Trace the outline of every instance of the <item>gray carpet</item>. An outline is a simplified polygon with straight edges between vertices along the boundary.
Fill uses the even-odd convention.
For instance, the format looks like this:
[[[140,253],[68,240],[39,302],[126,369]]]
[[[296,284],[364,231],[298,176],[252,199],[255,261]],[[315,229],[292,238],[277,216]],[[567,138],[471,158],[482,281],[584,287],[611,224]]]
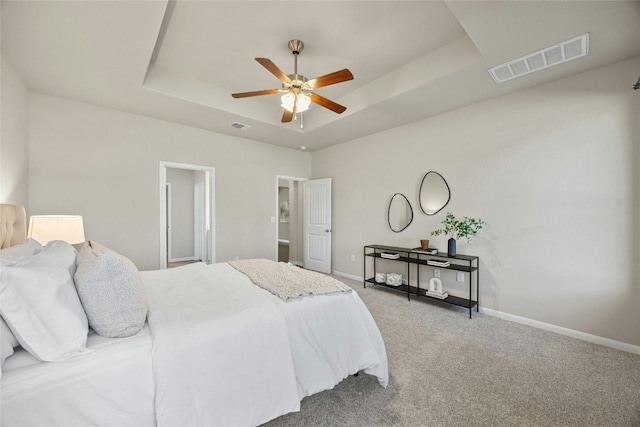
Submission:
[[[442,305],[407,299],[400,294],[369,286],[364,290],[361,282],[338,278],[356,290],[371,312],[383,335],[389,359],[390,386],[384,390],[373,377],[362,373],[357,377],[348,377],[333,389],[303,399],[300,412],[288,414],[270,422],[267,426],[605,426],[640,426],[640,356],[473,312],[475,317],[469,321],[468,312]]]

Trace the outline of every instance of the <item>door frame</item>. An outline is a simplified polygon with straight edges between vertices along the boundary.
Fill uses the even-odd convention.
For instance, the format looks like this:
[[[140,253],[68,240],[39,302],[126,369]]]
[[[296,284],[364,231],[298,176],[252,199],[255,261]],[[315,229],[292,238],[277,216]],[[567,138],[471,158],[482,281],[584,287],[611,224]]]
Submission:
[[[275,214],[274,218],[275,218],[275,260],[278,261],[279,241],[279,216],[280,212],[279,199],[279,180],[288,180],[302,182],[308,181],[310,179],[306,178],[297,177],[282,175],[276,175],[275,180],[275,206],[274,210]],[[298,236],[298,243],[303,245],[304,236]],[[298,205],[299,209],[303,209],[303,201],[298,201]],[[291,242],[290,247],[291,249]]]
[[[198,182],[194,184],[194,255],[193,259],[202,261],[206,258],[205,254],[207,253],[205,234],[206,236],[206,218],[203,216],[206,215],[205,203],[206,201],[205,186],[205,182]]]
[[[167,262],[172,262],[173,258],[171,252],[172,243],[171,236],[171,232],[170,228],[172,223],[172,184],[168,181],[165,186],[166,190],[166,215],[167,213],[166,222],[165,233],[167,241]]]
[[[159,269],[167,269],[167,212],[166,176],[168,168],[183,169],[205,172],[205,180],[207,181],[209,202],[208,206],[209,214],[207,218],[209,222],[209,232],[207,238],[208,259],[202,261],[208,263],[216,263],[215,244],[216,229],[215,224],[215,168],[213,167],[174,162],[160,161],[159,166]]]

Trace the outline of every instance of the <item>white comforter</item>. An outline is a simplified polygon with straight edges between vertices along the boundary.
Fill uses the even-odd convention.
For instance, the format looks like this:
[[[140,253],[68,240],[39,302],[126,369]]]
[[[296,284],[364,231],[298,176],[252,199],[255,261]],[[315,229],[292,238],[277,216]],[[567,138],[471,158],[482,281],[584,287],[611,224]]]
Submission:
[[[201,263],[162,272],[144,273],[142,277],[149,297],[148,321],[153,338],[153,365],[156,387],[156,418],[159,426],[214,426],[258,425],[284,413],[299,410],[299,402],[286,323],[281,312],[265,293],[256,288],[231,282],[211,268]]]
[[[141,273],[149,298],[149,326],[153,336],[153,367],[156,386],[156,413],[158,426],[199,425],[257,425],[289,412],[299,410],[299,402],[303,397],[332,387],[347,376],[362,370],[378,377],[380,384],[386,387],[388,380],[386,352],[380,333],[370,314],[355,292],[307,297],[285,302],[251,283],[246,276],[225,263],[216,265],[193,264],[175,269]]]

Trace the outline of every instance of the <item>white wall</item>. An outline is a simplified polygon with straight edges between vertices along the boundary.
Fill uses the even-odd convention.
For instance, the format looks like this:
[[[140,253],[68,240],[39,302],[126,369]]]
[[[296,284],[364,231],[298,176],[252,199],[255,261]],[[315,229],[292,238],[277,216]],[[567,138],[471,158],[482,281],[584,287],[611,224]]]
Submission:
[[[432,244],[446,252],[446,239],[429,236],[448,212],[485,219],[490,225],[470,244],[460,240],[457,252],[480,255],[480,302],[483,307],[635,345],[640,345],[640,313],[639,230],[640,160],[639,147],[640,91],[630,90],[640,68],[640,57],[556,82],[475,105],[313,153],[312,162],[313,178],[333,177],[333,270],[362,277],[362,246],[370,243],[415,247],[421,238],[430,238]],[[424,174],[431,169],[440,172],[449,183],[452,194],[450,203],[441,213],[429,218],[418,207],[418,188]],[[385,219],[389,199],[396,191],[407,195],[415,212],[414,224],[398,235],[390,230]],[[453,293],[464,289],[451,276],[445,283]]]
[[[29,129],[28,125],[29,109],[28,105],[29,95],[28,90],[9,62],[2,56],[0,75],[1,73],[0,127],[0,203],[8,203],[24,205],[29,214],[28,197],[28,141]]]
[[[218,134],[190,127],[58,98],[32,93],[30,99],[29,172],[29,203],[32,214],[83,214],[87,239],[96,240],[132,259],[140,269],[156,269],[159,265],[159,161],[166,161],[215,167],[216,227],[216,261],[221,262],[239,256],[243,258],[261,257],[275,259],[276,226],[270,220],[274,214],[275,189],[274,182],[276,175],[309,177],[311,162],[309,153]]]

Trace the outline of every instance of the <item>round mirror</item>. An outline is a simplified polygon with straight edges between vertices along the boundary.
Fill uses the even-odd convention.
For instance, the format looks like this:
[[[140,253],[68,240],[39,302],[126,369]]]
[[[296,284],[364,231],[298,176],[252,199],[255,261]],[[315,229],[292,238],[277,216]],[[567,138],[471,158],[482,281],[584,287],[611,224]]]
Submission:
[[[425,174],[420,187],[419,196],[419,200],[420,206],[423,212],[428,215],[434,215],[443,209],[448,203],[450,199],[450,190],[448,185],[444,178],[438,173],[434,171],[430,171]]]
[[[406,197],[400,193],[396,193],[391,198],[388,209],[388,223],[391,230],[397,233],[401,232],[409,226],[413,219],[413,211],[410,203]]]

